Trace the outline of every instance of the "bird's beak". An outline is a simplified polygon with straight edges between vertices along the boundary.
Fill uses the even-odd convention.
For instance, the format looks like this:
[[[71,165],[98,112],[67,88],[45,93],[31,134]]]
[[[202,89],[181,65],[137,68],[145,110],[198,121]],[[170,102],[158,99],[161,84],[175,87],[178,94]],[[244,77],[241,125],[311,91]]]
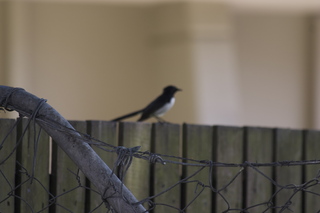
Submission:
[[[182,89],[177,88],[177,91],[182,91]]]

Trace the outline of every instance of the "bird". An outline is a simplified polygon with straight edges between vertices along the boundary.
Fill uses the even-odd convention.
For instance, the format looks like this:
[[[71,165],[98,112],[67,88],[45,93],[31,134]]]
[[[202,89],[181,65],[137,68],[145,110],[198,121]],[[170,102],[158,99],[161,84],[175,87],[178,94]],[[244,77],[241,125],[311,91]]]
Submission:
[[[171,86],[168,86],[163,89],[163,93],[155,99],[149,104],[144,108],[125,115],[119,117],[112,120],[110,121],[120,121],[124,119],[132,117],[136,115],[141,114],[140,120],[139,118],[138,121],[139,122],[149,119],[151,117],[155,117],[158,121],[159,122],[164,122],[166,121],[160,118],[160,117],[164,115],[167,111],[171,109],[175,102],[174,94],[178,91],[183,91],[175,86],[169,85]]]

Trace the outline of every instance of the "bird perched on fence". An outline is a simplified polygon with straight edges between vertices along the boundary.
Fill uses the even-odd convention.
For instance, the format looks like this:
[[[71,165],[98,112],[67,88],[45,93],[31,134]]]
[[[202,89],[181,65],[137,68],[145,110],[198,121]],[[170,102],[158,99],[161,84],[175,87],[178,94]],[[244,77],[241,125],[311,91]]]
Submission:
[[[162,116],[169,110],[171,109],[175,102],[174,94],[178,91],[182,90],[174,86],[168,86],[163,89],[163,93],[159,96],[143,109],[133,112],[117,118],[116,118],[111,121],[118,121],[134,116],[138,114],[142,114],[139,120],[137,121],[143,121],[151,117],[155,117],[159,122],[165,122],[164,120],[160,118]]]

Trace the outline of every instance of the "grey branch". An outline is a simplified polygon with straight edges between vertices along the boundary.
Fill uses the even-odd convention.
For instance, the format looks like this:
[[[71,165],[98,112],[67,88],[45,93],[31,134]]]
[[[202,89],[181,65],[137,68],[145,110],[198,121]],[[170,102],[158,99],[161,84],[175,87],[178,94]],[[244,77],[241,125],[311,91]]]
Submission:
[[[35,120],[53,139],[61,148],[67,154],[86,176],[97,188],[106,204],[112,208],[116,212],[136,213],[147,212],[145,208],[141,205],[128,189],[124,185],[112,172],[112,171],[87,143],[80,136],[77,132],[73,131],[66,132],[55,129],[54,126],[64,126],[73,129],[70,123],[61,116],[56,110],[46,103],[41,103],[43,100],[27,92],[23,89],[15,88],[4,86],[0,86],[0,107],[10,110],[14,110],[23,116],[30,117],[35,116]],[[38,109],[38,113],[34,111]]]

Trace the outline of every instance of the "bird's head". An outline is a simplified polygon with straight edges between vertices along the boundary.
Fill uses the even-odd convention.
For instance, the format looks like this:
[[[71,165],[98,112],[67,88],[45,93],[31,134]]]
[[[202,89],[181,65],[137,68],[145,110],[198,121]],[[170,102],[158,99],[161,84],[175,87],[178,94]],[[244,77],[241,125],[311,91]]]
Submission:
[[[170,85],[170,86],[165,87],[163,91],[163,93],[176,94],[174,93],[178,91],[182,91],[182,90],[174,86]]]

